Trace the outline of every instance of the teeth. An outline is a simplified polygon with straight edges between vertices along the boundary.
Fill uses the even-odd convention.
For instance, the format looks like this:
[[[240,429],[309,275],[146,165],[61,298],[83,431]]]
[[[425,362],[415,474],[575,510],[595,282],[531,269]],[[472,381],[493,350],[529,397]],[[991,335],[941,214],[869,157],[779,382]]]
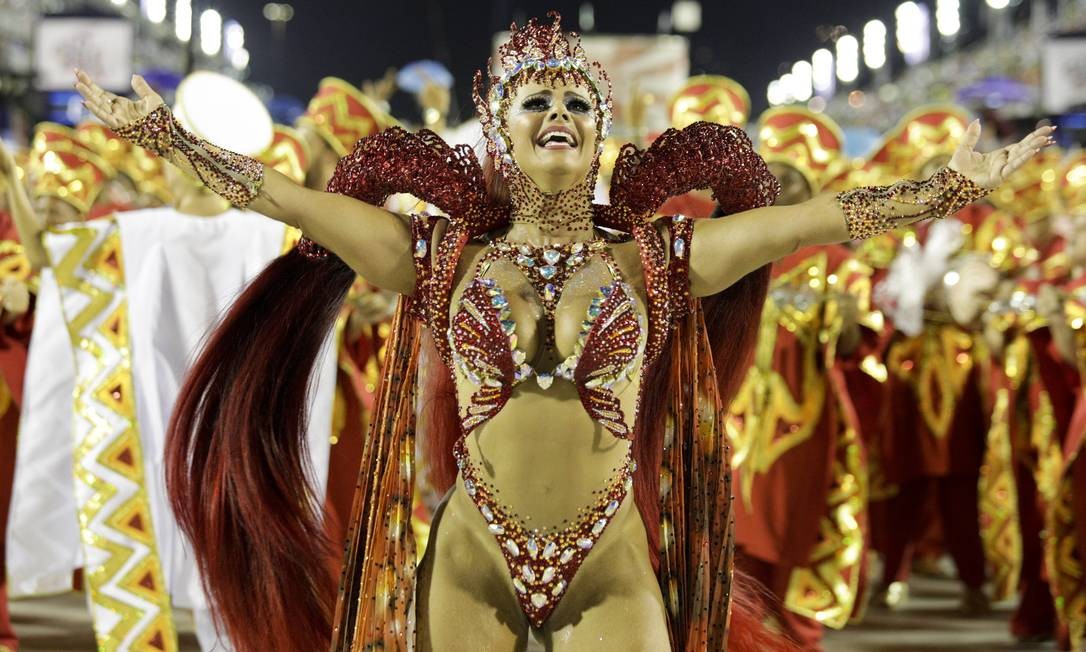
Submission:
[[[545,145],[552,142],[561,142],[573,146],[574,144],[573,139],[567,134],[559,132],[553,132],[546,135],[543,140],[543,144]]]

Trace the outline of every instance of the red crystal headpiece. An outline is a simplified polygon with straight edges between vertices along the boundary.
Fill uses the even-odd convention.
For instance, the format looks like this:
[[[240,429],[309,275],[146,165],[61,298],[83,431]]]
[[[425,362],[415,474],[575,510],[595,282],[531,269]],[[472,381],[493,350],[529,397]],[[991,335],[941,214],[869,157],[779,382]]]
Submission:
[[[589,62],[580,44],[579,34],[562,32],[559,13],[550,11],[551,24],[543,25],[533,18],[522,28],[511,24],[509,40],[498,48],[497,61],[490,60],[489,90],[485,88],[483,73],[477,70],[474,79],[474,100],[483,129],[488,138],[487,151],[499,167],[504,164],[512,165],[511,144],[504,128],[504,117],[517,87],[526,81],[557,78],[572,82],[586,82],[595,97],[597,122],[597,150],[600,151],[611,126],[611,85],[607,74],[597,62]],[[492,74],[496,67],[500,74]]]

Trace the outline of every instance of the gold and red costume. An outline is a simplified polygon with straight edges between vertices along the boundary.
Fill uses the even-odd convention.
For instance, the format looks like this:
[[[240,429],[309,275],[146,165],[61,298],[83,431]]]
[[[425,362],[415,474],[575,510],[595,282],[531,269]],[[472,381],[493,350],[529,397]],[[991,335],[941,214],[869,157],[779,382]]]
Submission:
[[[884,358],[888,372],[880,427],[870,442],[879,461],[885,499],[873,511],[879,515],[872,524],[884,558],[883,587],[908,580],[914,547],[924,531],[924,504],[936,500],[946,547],[958,568],[959,578],[969,589],[979,590],[985,579],[983,551],[980,540],[977,488],[988,422],[981,389],[981,370],[974,364],[980,344],[974,334],[946,319],[930,319],[927,315],[921,333],[911,336],[898,332],[892,335]],[[896,176],[923,177],[925,167],[950,157],[969,123],[969,117],[958,107],[938,105],[920,108],[907,115],[885,138],[882,146],[868,160],[869,169]],[[968,231],[981,223],[992,209],[982,204],[967,207],[956,215]],[[902,237],[903,245],[925,241],[926,225]]]
[[[1083,381],[1086,377],[1086,279],[1082,261],[1069,261],[1072,272],[1062,289],[1064,318],[1073,335],[1075,359],[1072,365],[1062,367],[1065,390],[1076,402],[1062,442],[1062,459],[1046,516],[1046,564],[1052,592],[1056,599],[1057,615],[1068,636],[1071,649],[1081,649],[1086,643],[1086,525],[1086,456],[1082,453],[1086,438],[1086,392]],[[1078,154],[1060,169],[1059,182],[1065,211],[1074,217],[1076,230],[1084,228],[1083,221],[1086,217],[1086,155]]]
[[[150,151],[127,142],[106,126],[97,122],[86,122],[77,126],[74,131],[76,138],[112,166],[116,173],[113,182],[123,187],[127,184],[122,179],[128,180],[129,190],[112,194],[109,183],[104,190],[105,199],[94,206],[87,214],[88,220],[117,212],[154,206],[171,204],[172,196],[166,181],[163,161]]]
[[[1020,272],[1008,297],[996,305],[1000,308],[990,324],[1003,333],[1004,345],[991,369],[992,421],[982,487],[983,533],[998,599],[1018,592],[1020,602],[1011,620],[1011,632],[1019,639],[1049,638],[1055,633],[1057,617],[1045,570],[1043,538],[1045,515],[1053,498],[1060,471],[1062,441],[1069,425],[1074,398],[1064,364],[1053,347],[1048,323],[1035,307],[1042,285],[1060,286],[1067,282],[1067,258],[1063,238],[1052,236],[1044,242],[1029,242],[1027,231],[1052,220],[1056,186],[1054,169],[1060,158],[1058,153],[1047,152],[1029,161],[1013,180],[991,197],[1002,214],[1013,216],[1016,226],[992,239],[992,250]]]
[[[20,409],[22,402],[23,377],[33,318],[33,307],[22,314],[9,314],[6,310],[1,313],[0,338],[0,648],[16,649],[18,641],[10,621],[7,600],[7,590],[5,580],[7,525],[14,475],[14,468]],[[11,215],[0,209],[0,280],[12,280],[22,283],[30,283],[31,272],[29,264],[23,254]]]
[[[840,629],[855,613],[862,584],[866,532],[866,470],[859,426],[836,351],[843,324],[841,299],[869,283],[869,271],[856,262],[847,248],[836,245],[805,248],[773,264],[769,295],[763,312],[753,365],[730,408],[727,428],[734,452],[737,566],[761,581],[780,599],[785,609],[777,614],[784,626],[806,649],[818,649],[823,624]],[[759,152],[768,164],[779,163],[797,169],[813,192],[820,190],[826,173],[839,158],[844,140],[838,127],[825,117],[793,106],[768,110],[759,120]]]

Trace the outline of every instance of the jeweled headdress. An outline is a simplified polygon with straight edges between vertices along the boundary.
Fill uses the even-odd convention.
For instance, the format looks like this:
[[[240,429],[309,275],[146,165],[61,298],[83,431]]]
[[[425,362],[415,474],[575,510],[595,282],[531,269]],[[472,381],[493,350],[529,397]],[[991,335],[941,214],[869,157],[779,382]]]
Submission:
[[[509,40],[498,48],[497,61],[490,60],[489,90],[485,85],[482,71],[477,71],[474,78],[474,100],[487,142],[488,153],[499,167],[513,164],[511,153],[511,142],[504,126],[504,117],[517,87],[525,82],[557,78],[567,82],[586,82],[595,97],[597,124],[597,155],[601,152],[612,123],[610,79],[598,63],[588,61],[576,32],[562,32],[559,13],[551,12],[547,15],[554,20],[550,25],[541,25],[534,17],[522,28],[511,24]]]

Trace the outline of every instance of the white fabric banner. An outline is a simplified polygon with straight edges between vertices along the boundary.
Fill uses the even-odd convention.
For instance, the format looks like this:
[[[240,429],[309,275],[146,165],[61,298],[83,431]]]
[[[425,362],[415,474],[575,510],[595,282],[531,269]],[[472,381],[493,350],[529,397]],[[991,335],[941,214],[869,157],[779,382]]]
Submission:
[[[13,490],[7,534],[7,576],[10,595],[16,597],[63,592],[72,589],[72,572],[82,565],[73,470],[73,396],[76,372],[70,340],[62,311],[58,287],[51,269],[41,271],[41,285],[35,308],[35,318],[24,381],[25,391],[20,419]]]
[[[165,490],[163,460],[166,428],[179,389],[207,334],[250,280],[282,252],[286,227],[258,214],[233,210],[216,217],[205,218],[182,215],[167,207],[117,214],[125,257],[124,268],[129,301],[133,375],[137,396],[137,412],[147,474],[154,521],[160,559],[176,605],[199,608],[206,606],[191,556],[170,511]],[[318,496],[323,496],[327,475],[336,367],[335,350],[329,337],[321,360],[310,405],[309,449]]]

